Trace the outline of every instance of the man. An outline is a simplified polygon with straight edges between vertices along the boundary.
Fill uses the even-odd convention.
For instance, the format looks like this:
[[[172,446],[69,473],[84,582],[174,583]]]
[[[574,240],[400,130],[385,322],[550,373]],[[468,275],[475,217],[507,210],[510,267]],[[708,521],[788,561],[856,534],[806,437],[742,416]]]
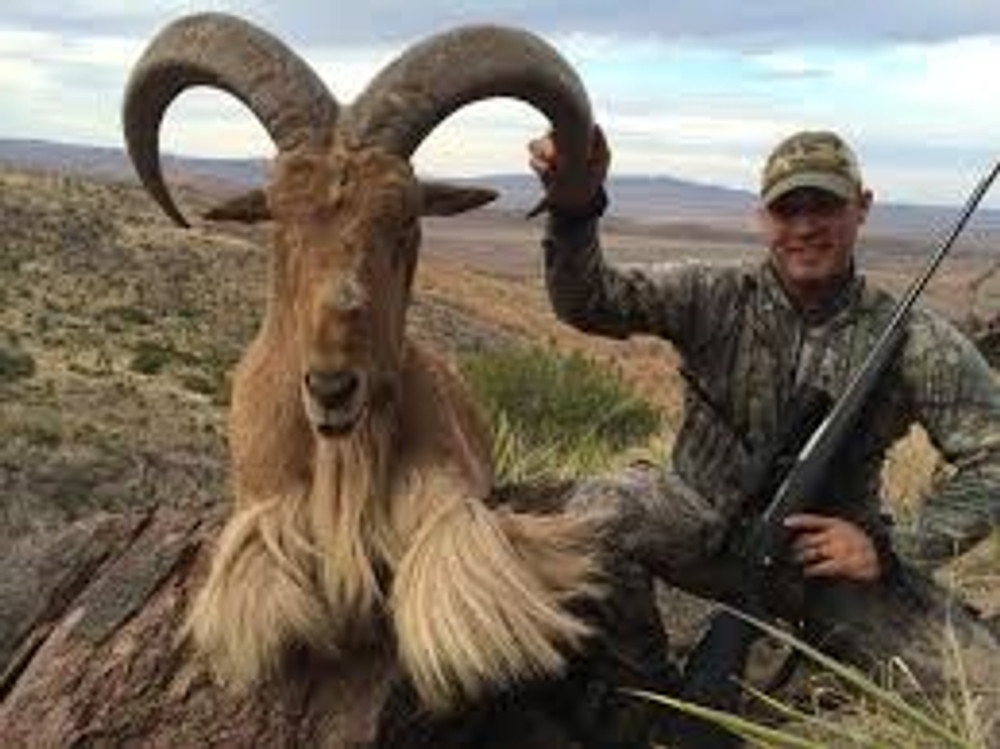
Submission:
[[[606,204],[603,185],[611,157],[600,129],[596,129],[590,163],[590,184],[563,195],[553,188],[546,195],[550,213],[544,247],[548,288],[557,316],[584,331],[617,338],[646,333],[670,340],[682,359],[685,414],[667,469],[631,468],[624,476],[583,486],[573,500],[578,506],[600,505],[617,519],[610,546],[670,583],[704,596],[739,603],[741,521],[768,498],[743,496],[738,479],[748,460],[777,433],[796,393],[806,384],[839,396],[888,320],[895,300],[867,283],[855,264],[855,244],[872,202],[852,149],[834,132],[802,131],[780,142],[767,160],[761,177],[759,217],[767,258],[750,266],[721,266],[704,263],[616,267],[602,259],[597,226]],[[1000,391],[987,364],[971,344],[941,317],[919,309],[912,314],[903,348],[882,382],[828,490],[824,512],[789,517],[790,555],[778,572],[770,607],[790,620],[805,620],[807,633],[837,656],[871,668],[900,655],[925,686],[942,683],[947,665],[940,652],[949,616],[974,687],[997,689],[1000,651],[987,630],[911,569],[913,564],[929,571],[987,536],[1000,520]],[[955,473],[928,496],[913,528],[893,528],[880,507],[880,472],[887,449],[915,423],[921,424]],[[552,140],[547,137],[530,143],[531,165],[548,186],[559,162]]]

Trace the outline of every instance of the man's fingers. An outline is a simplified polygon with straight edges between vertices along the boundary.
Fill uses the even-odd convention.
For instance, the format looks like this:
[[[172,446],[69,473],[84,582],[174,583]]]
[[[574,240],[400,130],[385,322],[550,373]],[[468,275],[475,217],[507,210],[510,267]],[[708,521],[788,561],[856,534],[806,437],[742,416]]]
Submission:
[[[530,141],[528,148],[530,157],[529,162],[530,168],[545,182],[550,181],[554,173],[556,160],[554,144],[549,136]]]
[[[550,162],[554,161],[555,157],[555,148],[554,143],[551,137],[547,136],[529,141],[529,152],[533,160],[538,160]]]
[[[803,533],[796,537],[792,545],[796,557],[802,561],[814,561],[821,558],[837,558],[850,553],[850,548],[830,533],[813,533]]]
[[[809,533],[803,533],[797,535],[791,545],[795,551],[804,551],[812,549],[822,548],[826,542],[825,538],[821,534]]]
[[[845,576],[846,568],[844,563],[838,559],[822,559],[814,563],[806,564],[803,568],[802,572],[805,577],[838,577]]]
[[[837,524],[838,519],[833,517],[806,513],[801,513],[788,516],[784,521],[784,527],[795,530],[815,531],[826,530]]]
[[[835,537],[823,539],[823,535],[809,534],[793,544],[794,560],[801,566],[803,575],[807,577],[841,577],[858,581],[867,582],[877,580],[881,572],[878,557],[870,546],[849,543]]]
[[[529,141],[528,148],[531,159],[531,166],[538,173],[553,171],[556,167],[558,159],[554,136],[551,132],[545,136]],[[606,139],[600,127],[595,125],[592,138],[588,161],[591,165],[601,165],[605,167],[610,158],[609,150]]]
[[[837,557],[833,558],[825,558],[812,563],[803,564],[802,572],[805,577],[836,577],[848,579],[860,582],[874,582],[880,576],[880,569],[877,560],[857,557]]]
[[[538,159],[532,158],[529,163],[530,167],[538,176],[544,180],[550,177],[553,171],[551,166],[548,162]]]
[[[568,175],[566,179],[561,179],[560,154],[552,132],[528,142],[529,167],[537,174],[547,193],[545,206],[551,210],[579,213],[592,210],[602,185],[605,180],[610,159],[610,153],[603,135],[595,126],[595,133],[592,138],[585,175]]]
[[[805,545],[795,549],[794,553],[795,561],[801,565],[806,565],[818,562],[827,558],[827,554],[823,550],[822,546],[816,545]]]

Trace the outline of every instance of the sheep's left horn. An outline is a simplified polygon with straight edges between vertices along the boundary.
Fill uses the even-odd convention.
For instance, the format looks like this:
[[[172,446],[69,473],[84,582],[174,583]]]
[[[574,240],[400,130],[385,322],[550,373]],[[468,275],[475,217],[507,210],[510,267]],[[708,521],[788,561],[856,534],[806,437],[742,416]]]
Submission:
[[[182,226],[187,223],[170,196],[163,179],[159,150],[159,129],[164,113],[173,99],[188,87],[204,85],[228,91],[247,105],[268,132],[280,151],[285,151],[309,143],[326,144],[339,113],[337,102],[321,80],[304,61],[282,42],[256,26],[226,14],[205,13],[186,17],[166,26],[149,45],[130,76],[123,105],[123,124],[129,152],[137,172],[145,187],[169,216]]]
[[[359,145],[377,145],[408,159],[428,134],[445,118],[466,104],[487,98],[507,96],[523,100],[542,112],[552,123],[561,161],[559,177],[571,182],[584,176],[593,125],[588,95],[574,70],[554,48],[534,34],[521,30],[495,26],[468,26],[437,35],[408,49],[373,80],[356,102],[343,116],[343,127]]]

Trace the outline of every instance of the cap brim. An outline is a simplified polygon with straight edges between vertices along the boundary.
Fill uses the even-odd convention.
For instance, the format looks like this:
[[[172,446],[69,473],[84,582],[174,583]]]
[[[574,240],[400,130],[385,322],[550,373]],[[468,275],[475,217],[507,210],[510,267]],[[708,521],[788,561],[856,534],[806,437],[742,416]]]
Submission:
[[[859,188],[856,182],[843,176],[826,172],[799,172],[780,180],[770,187],[762,196],[762,200],[767,206],[793,190],[801,188],[814,188],[829,192],[845,200],[850,200],[858,194]]]

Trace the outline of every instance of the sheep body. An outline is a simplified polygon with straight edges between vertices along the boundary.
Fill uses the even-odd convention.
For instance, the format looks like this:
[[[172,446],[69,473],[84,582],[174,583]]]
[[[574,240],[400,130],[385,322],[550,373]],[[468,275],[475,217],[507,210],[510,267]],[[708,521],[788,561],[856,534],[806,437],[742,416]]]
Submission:
[[[367,637],[393,635],[401,662],[427,705],[440,708],[520,678],[559,672],[566,652],[579,646],[589,629],[565,608],[569,599],[597,594],[590,521],[565,515],[533,516],[486,507],[493,484],[489,429],[461,379],[442,359],[405,338],[405,314],[417,251],[423,194],[406,161],[377,150],[336,148],[323,152],[282,157],[266,199],[277,226],[268,304],[260,330],[235,372],[229,432],[235,509],[219,540],[207,582],[195,600],[187,629],[226,682],[246,686],[279,666],[285,653],[302,644],[337,657]],[[349,432],[331,439],[317,434],[314,399],[302,389],[303,371],[307,360],[362,370],[367,405]],[[353,294],[366,297],[361,305],[343,303]]]

